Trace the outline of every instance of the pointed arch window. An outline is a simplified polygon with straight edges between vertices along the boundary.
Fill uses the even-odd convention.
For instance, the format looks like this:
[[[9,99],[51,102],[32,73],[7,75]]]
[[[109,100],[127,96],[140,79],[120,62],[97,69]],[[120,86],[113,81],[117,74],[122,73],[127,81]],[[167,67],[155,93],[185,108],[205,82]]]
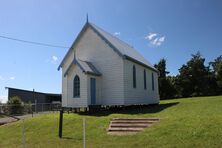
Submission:
[[[146,80],[146,70],[144,68],[144,89],[148,88],[147,87]]]
[[[73,83],[73,97],[75,98],[76,97],[80,97],[80,79],[78,75],[77,74],[74,78]]]
[[[152,89],[154,92],[154,74],[152,72]]]
[[[133,88],[136,88],[136,69],[134,64],[133,67]]]

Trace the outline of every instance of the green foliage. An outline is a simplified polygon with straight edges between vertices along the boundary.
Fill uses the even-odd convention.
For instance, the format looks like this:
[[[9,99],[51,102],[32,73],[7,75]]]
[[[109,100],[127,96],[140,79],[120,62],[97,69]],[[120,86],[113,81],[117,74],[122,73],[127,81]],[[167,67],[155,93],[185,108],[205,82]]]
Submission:
[[[159,84],[160,98],[163,99],[173,98],[184,97],[205,96],[216,95],[222,94],[222,55],[217,58],[207,66],[205,66],[205,60],[206,59],[201,56],[200,52],[195,53],[197,54],[192,55],[191,59],[179,69],[179,74],[176,76],[166,76],[169,72],[166,71],[166,61],[165,59],[161,59],[159,63],[155,66],[159,71],[160,75],[159,76]],[[212,70],[209,68],[212,67]]]
[[[29,114],[33,112],[32,109],[32,104],[30,100],[27,105],[26,103],[24,106],[24,113],[28,113]]]
[[[10,98],[8,102],[7,101],[8,107],[8,113],[11,114],[23,114],[24,109],[23,104],[23,103],[19,97],[15,96],[15,97]]]
[[[166,70],[166,59],[162,58],[163,59],[160,59],[159,63],[154,65],[155,68],[158,69],[159,73],[159,77],[162,78],[166,78],[166,75],[170,73],[167,71]]]
[[[211,65],[213,69],[213,73],[215,77],[217,86],[218,88],[217,87],[217,92],[220,94],[222,94],[222,55],[218,57],[212,62],[210,62],[210,66]]]
[[[73,147],[78,148],[83,148],[83,134],[82,121],[84,117],[86,120],[86,147],[97,148],[125,148],[164,147],[169,148],[173,147],[180,148],[186,147],[187,148],[191,147],[219,148],[222,144],[222,100],[222,96],[215,97],[206,97],[166,100],[161,101],[158,106],[137,109],[124,110],[117,112],[102,112],[95,114],[85,115],[71,113],[71,114],[64,113],[63,132],[63,139],[58,138],[58,123],[59,115],[58,113],[54,114],[40,115],[33,118],[25,119],[25,129],[26,147],[30,148],[35,147],[39,148],[43,147],[50,148],[58,147],[63,148]],[[116,136],[107,134],[107,129],[112,118],[119,118],[117,117],[126,118],[160,117],[160,122],[154,124],[143,131],[134,135]],[[3,148],[7,147],[8,148],[22,147],[22,121],[20,121],[4,126],[0,126],[0,147]]]
[[[209,68],[204,66],[205,59],[201,56],[199,52],[196,54],[191,56],[193,57],[184,65],[179,69],[180,75],[179,73],[178,80],[178,84],[180,84],[181,89],[180,91],[181,95],[185,97],[194,96],[200,96],[207,95],[207,88],[209,81],[208,83]]]
[[[222,93],[222,89],[220,89],[220,77],[222,77],[222,73],[220,73],[220,64],[222,64],[222,60],[221,56],[217,58],[214,62],[210,62],[209,66],[205,66],[204,61],[205,63],[205,60],[201,55],[198,51],[198,53],[194,55],[193,54],[191,59],[184,65],[179,69],[179,73],[178,77],[177,82],[176,82],[179,94],[183,97],[196,96],[203,96],[216,95],[220,94],[221,91]],[[210,70],[210,65],[213,67],[213,71]],[[221,68],[222,70],[222,65]]]
[[[175,91],[174,87],[171,82],[171,78],[169,76],[169,79],[166,75],[170,73],[166,71],[166,60],[164,58],[160,60],[158,64],[154,65],[154,66],[159,72],[159,88],[160,98],[162,99],[166,99],[173,98],[174,96]]]
[[[7,104],[14,105],[21,105],[22,103],[21,99],[17,96],[13,97],[11,97],[7,103]]]

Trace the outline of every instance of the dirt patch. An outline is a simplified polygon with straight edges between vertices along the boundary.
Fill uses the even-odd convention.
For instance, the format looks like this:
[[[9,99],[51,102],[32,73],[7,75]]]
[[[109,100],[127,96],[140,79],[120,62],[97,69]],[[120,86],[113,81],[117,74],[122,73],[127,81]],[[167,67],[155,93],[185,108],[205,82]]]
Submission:
[[[0,118],[0,126],[10,123],[17,121],[19,120],[11,117],[3,117],[5,118]]]

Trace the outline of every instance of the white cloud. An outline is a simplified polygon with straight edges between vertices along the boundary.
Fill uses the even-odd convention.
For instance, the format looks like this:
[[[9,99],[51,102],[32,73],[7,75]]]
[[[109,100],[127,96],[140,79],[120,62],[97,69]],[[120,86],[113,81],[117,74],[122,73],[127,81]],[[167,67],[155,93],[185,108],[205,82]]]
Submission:
[[[15,80],[15,77],[13,76],[8,79],[12,80]]]
[[[164,36],[160,38],[159,39],[160,42],[164,42],[165,40],[165,36]]]
[[[159,47],[165,40],[165,36],[163,36],[159,38],[157,44]]]
[[[52,58],[52,60],[56,62],[58,59],[58,57],[53,55]]]
[[[14,76],[8,77],[4,78],[6,77],[0,76],[0,81],[6,81],[11,80],[15,80],[15,77]]]
[[[155,38],[155,39],[151,41],[151,44],[156,45],[158,42],[159,38]]]
[[[115,31],[114,36],[120,36],[121,33],[120,32],[116,32]]]
[[[162,45],[162,44],[165,40],[165,36],[163,36],[157,33],[149,33],[146,37],[145,35],[145,39],[148,40],[149,44],[156,47]]]
[[[58,57],[54,55],[51,57],[51,58],[46,60],[45,62],[47,63],[56,64],[58,60]]]
[[[151,40],[158,35],[156,34],[158,33],[148,33],[150,34],[146,36],[145,39]]]

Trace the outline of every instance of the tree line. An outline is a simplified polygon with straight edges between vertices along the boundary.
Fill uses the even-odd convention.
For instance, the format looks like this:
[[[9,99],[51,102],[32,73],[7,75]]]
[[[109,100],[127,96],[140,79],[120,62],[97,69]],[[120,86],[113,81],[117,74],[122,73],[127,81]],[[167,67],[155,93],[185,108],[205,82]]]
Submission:
[[[222,55],[221,55],[212,61],[205,65],[205,59],[200,53],[200,52],[195,53],[197,54],[192,54],[190,60],[189,60],[179,68],[179,72],[176,76],[172,76],[168,74],[171,73],[166,70],[166,59],[163,58],[156,64],[154,66],[159,72],[159,88],[160,98],[163,99],[168,99],[186,97],[207,96],[218,95],[222,95]]]

